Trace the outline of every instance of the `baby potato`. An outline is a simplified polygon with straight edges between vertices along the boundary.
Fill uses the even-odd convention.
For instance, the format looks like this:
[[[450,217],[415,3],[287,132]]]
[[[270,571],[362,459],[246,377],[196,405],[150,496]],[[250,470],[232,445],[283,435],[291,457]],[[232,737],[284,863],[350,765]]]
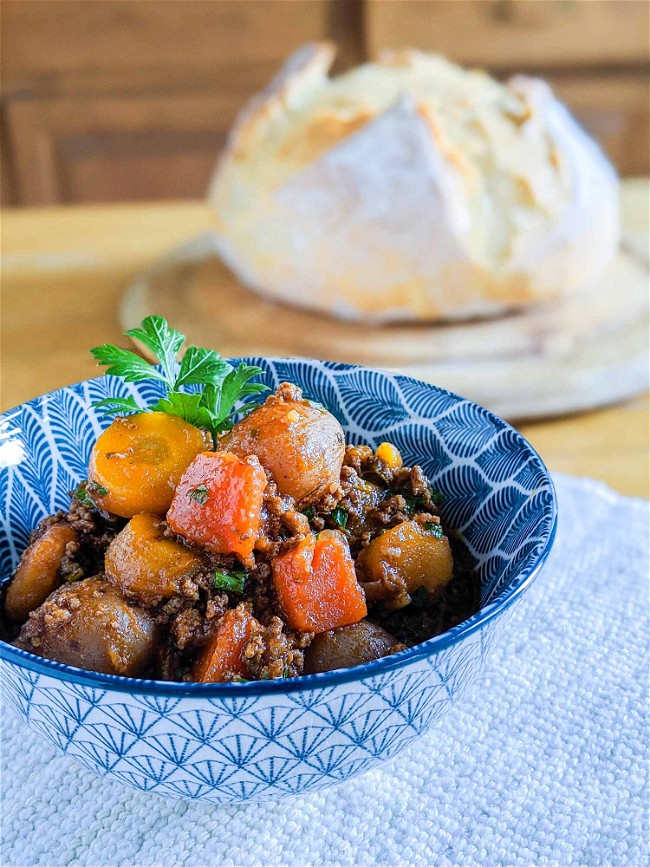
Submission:
[[[274,394],[242,420],[220,439],[219,447],[243,457],[253,454],[259,458],[261,464],[272,473],[280,492],[292,497],[301,505],[307,505],[315,500],[332,485],[338,484],[345,450],[344,433],[338,420],[323,407],[303,399],[301,389],[284,382]]]
[[[105,555],[105,570],[108,580],[117,587],[129,598],[134,597],[145,606],[181,593],[182,583],[197,575],[203,566],[199,557],[182,544],[163,536],[160,519],[151,515],[141,514],[133,517],[109,545]]]
[[[350,667],[374,660],[389,654],[398,641],[393,636],[381,627],[363,619],[358,623],[321,633],[316,636],[305,652],[305,673],[315,673]]]
[[[157,648],[157,634],[155,622],[142,609],[129,605],[119,591],[103,578],[95,577],[61,586],[32,615],[21,631],[18,641],[19,646],[44,657],[80,668],[104,673],[135,677],[143,673],[150,663]]]
[[[196,456],[209,447],[205,432],[177,417],[161,412],[144,412],[130,416],[117,418],[98,438],[92,450],[88,469],[89,479],[95,486],[92,495],[99,508],[128,519],[139,513],[164,515],[169,507],[176,486],[185,470]]]
[[[5,612],[11,620],[18,622],[24,621],[32,611],[42,604],[49,595],[60,584],[59,569],[68,543],[73,542],[77,539],[76,532],[67,524],[59,523],[51,526],[25,550],[11,582],[8,587],[5,600]]]
[[[448,539],[433,532],[433,528],[427,529],[415,521],[406,521],[386,531],[376,538],[359,555],[357,562],[361,575],[360,579],[369,601],[384,600],[389,607],[402,607],[410,602],[410,594],[422,587],[434,598],[440,595],[453,576],[453,558]]]

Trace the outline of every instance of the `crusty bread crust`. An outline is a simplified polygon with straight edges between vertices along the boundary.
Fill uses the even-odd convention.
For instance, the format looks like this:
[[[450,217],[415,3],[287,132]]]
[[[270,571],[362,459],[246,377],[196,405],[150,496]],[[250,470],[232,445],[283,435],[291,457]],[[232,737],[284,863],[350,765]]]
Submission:
[[[503,86],[482,73],[468,73],[437,57],[414,51],[384,53],[377,64],[369,64],[335,79],[327,77],[335,52],[329,43],[305,45],[290,57],[278,76],[240,113],[208,193],[218,215],[220,255],[245,284],[264,295],[340,317],[375,322],[448,319],[489,315],[566,294],[595,281],[617,248],[619,234],[617,178],[608,161],[543,82],[518,76]]]

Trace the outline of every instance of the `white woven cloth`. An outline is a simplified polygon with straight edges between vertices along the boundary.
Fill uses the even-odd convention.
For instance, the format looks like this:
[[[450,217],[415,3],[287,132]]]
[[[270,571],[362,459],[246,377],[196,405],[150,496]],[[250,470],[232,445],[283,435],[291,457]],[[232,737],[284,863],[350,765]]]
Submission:
[[[472,694],[463,696],[434,729],[393,760],[366,775],[322,792],[272,803],[223,806],[167,800],[104,781],[59,755],[23,725],[8,706],[2,710],[2,799],[0,865],[14,865],[491,865],[518,864],[643,865],[649,861],[648,802],[648,503],[620,497],[596,482],[556,476],[561,518],[556,545],[546,568],[517,608]]]

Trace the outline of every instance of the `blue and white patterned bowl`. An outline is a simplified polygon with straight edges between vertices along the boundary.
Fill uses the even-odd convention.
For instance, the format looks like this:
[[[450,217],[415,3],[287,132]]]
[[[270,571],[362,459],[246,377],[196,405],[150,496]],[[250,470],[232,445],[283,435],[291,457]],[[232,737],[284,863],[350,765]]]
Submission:
[[[462,534],[477,562],[482,585],[481,611],[454,629],[398,654],[354,668],[281,681],[201,685],[135,680],[83,671],[40,658],[0,642],[0,673],[5,696],[29,725],[60,750],[92,770],[140,789],[172,797],[224,802],[274,798],[330,785],[366,770],[399,751],[435,723],[465,687],[477,677],[487,653],[513,606],[540,570],[550,550],[556,526],[556,502],[549,474],[533,448],[511,426],[468,400],[413,379],[352,366],[310,360],[254,358],[272,389],[285,379],[301,386],[309,397],[321,401],[341,420],[349,441],[374,446],[386,438],[396,444],[408,464],[418,462],[444,493],[443,514]],[[107,376],[67,387],[26,403],[0,417],[0,579],[7,580],[38,520],[69,502],[68,493],[85,476],[91,446],[105,425],[91,407],[92,402],[114,394],[141,396],[145,401],[158,394],[156,383],[128,385]]]

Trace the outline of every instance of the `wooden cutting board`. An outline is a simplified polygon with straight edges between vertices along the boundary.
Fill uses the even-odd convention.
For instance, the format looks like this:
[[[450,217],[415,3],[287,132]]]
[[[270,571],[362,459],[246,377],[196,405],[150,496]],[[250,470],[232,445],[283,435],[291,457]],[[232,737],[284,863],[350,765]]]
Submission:
[[[121,306],[121,323],[126,329],[136,326],[144,316],[156,313],[165,316],[195,344],[216,348],[223,355],[294,355],[363,364],[408,374],[465,395],[510,420],[538,418],[598,407],[634,396],[648,388],[648,300],[649,272],[646,239],[641,236],[625,235],[617,256],[595,288],[563,300],[497,318],[449,324],[405,324],[373,326],[335,320],[265,299],[244,288],[216,255],[213,234],[206,232],[187,242],[142,275],[128,288]]]

